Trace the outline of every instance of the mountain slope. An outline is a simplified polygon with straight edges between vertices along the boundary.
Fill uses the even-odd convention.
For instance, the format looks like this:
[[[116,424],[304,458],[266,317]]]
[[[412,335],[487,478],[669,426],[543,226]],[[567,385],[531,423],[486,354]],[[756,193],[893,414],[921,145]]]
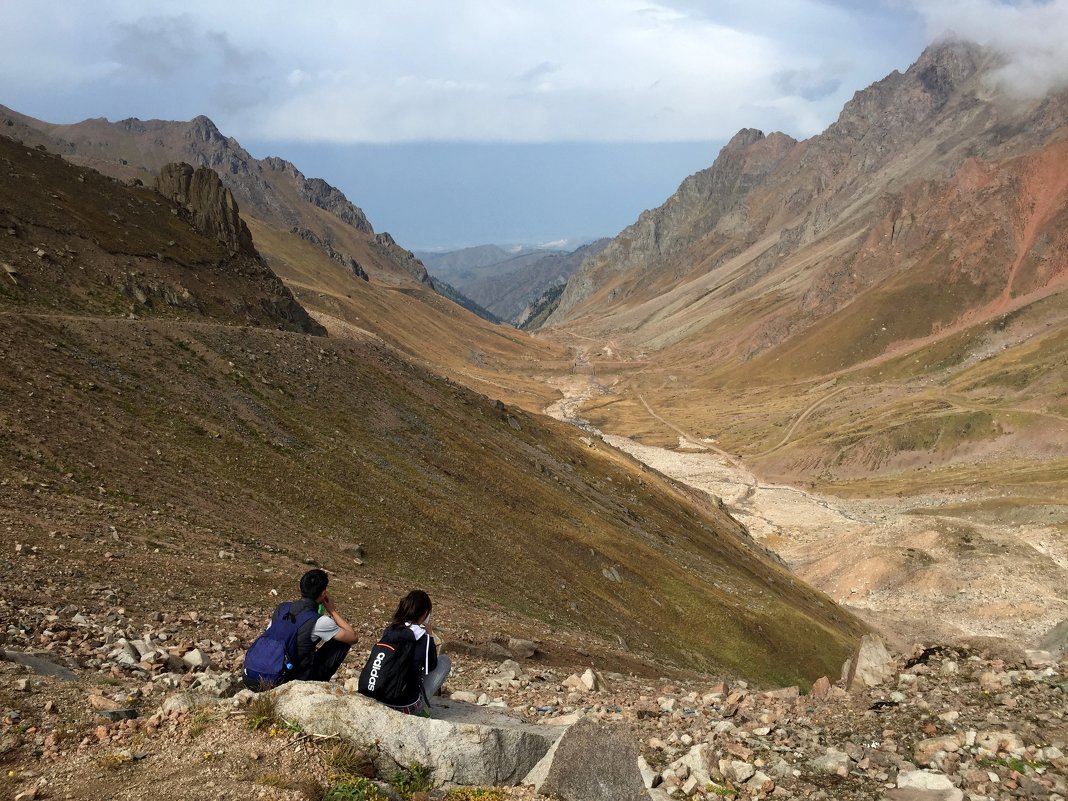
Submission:
[[[563,364],[563,350],[554,344],[521,335],[460,309],[435,291],[421,263],[386,233],[375,234],[361,211],[334,188],[319,179],[306,179],[292,164],[276,158],[255,159],[232,138],[224,137],[205,116],[186,122],[90,119],[70,126],[45,123],[0,107],[0,132],[58,153],[72,163],[91,166],[119,179],[152,185],[162,165],[178,160],[215,169],[235,197],[255,239],[258,251],[309,312],[334,333],[371,332],[438,370],[532,409],[541,409],[555,398],[556,393],[542,379],[545,372]]]
[[[606,238],[580,247],[570,252],[523,249],[518,252],[509,252],[497,246],[487,245],[439,254],[423,254],[423,259],[434,276],[454,286],[466,296],[503,320],[518,321],[525,308],[554,286],[562,285],[579,267],[585,259],[597,254],[610,242]]]
[[[958,486],[962,467],[979,457],[991,466],[990,486],[1012,474],[1017,452],[1046,435],[1065,443],[1056,426],[1061,382],[1031,387],[1028,407],[1040,412],[1020,417],[1004,395],[991,404],[982,389],[970,389],[963,403],[985,405],[988,416],[974,426],[965,410],[948,411],[936,395],[962,385],[963,370],[992,355],[992,343],[1027,369],[1056,369],[1059,358],[1055,340],[1043,336],[1051,351],[1033,349],[1037,334],[1064,330],[1068,253],[1068,93],[1025,102],[997,92],[987,79],[1000,57],[975,45],[953,42],[931,46],[905,74],[895,73],[855,95],[828,131],[799,143],[782,134],[743,130],[725,147],[711,168],[688,178],[663,206],[644,215],[572,277],[548,323],[561,339],[600,340],[617,358],[596,357],[595,370],[620,372],[619,396],[601,401],[591,418],[617,430],[674,442],[677,435],[646,414],[645,406],[668,411],[678,426],[752,458],[779,479],[843,482],[891,473],[904,478],[918,464],[946,467],[946,484]],[[932,436],[895,436],[893,431],[909,415]],[[639,364],[617,355],[646,352]],[[846,421],[860,416],[863,435]],[[829,397],[810,412],[821,391]]]
[[[122,603],[137,614],[160,608],[160,592],[202,609],[226,602],[269,606],[268,590],[302,572],[310,559],[334,570],[336,590],[369,604],[389,604],[399,586],[424,585],[451,610],[456,630],[506,619],[550,639],[652,662],[738,673],[763,681],[806,681],[837,668],[861,629],[855,620],[792,577],[717,506],[599,444],[582,444],[574,429],[510,408],[414,364],[372,336],[327,337],[274,329],[286,317],[249,318],[249,309],[275,310],[263,288],[272,276],[239,260],[181,220],[164,197],[113,182],[36,150],[4,142],[0,204],[13,234],[4,235],[4,260],[18,265],[0,297],[0,513],[36,561],[34,579],[75,602],[102,578],[121,587]],[[147,281],[191,275],[211,288],[191,306],[155,304],[131,319],[119,278],[125,273]],[[4,559],[0,579],[9,586],[26,567]],[[361,568],[340,548],[361,541],[367,565]],[[147,262],[161,241],[170,251],[150,275]],[[47,254],[72,254],[69,266],[37,255],[43,236]],[[122,548],[100,546],[121,538]]]
[[[195,220],[187,209],[147,188],[126,188],[92,170],[73,167],[49,153],[33,150],[0,136],[0,226],[7,232],[0,240],[0,259],[5,273],[0,276],[0,307],[45,314],[127,314],[132,316],[209,320],[218,323],[266,326],[313,333],[324,333],[253,250],[235,250],[214,236],[206,237],[195,229]]]
[[[646,213],[572,279],[551,324],[598,317],[596,328],[635,332],[628,339],[657,347],[686,334],[665,330],[691,301],[675,295],[651,324],[657,303],[635,315],[636,308],[690,283],[703,292],[703,305],[722,315],[731,305],[779,290],[784,297],[774,305],[777,325],[800,329],[825,316],[826,310],[812,305],[829,301],[840,308],[887,273],[883,271],[859,283],[843,285],[832,276],[851,272],[872,231],[906,192],[915,192],[922,181],[946,181],[970,159],[995,165],[1063,137],[1068,103],[1064,95],[1029,104],[991,96],[983,78],[998,59],[975,45],[955,43],[931,47],[905,74],[896,73],[856,95],[827,132],[800,143],[782,135],[743,130],[726,146],[711,168],[688,178],[661,208]],[[777,341],[770,337],[755,349],[766,349]],[[831,286],[813,288],[813,281],[822,279]],[[760,292],[745,293],[761,281]]]
[[[150,185],[164,163],[182,161],[216,170],[234,194],[244,214],[286,231],[291,231],[336,252],[347,267],[350,258],[381,280],[426,280],[425,271],[409,253],[396,245],[388,235],[377,236],[363,212],[334,187],[320,179],[307,179],[292,163],[276,157],[256,159],[233,138],[223,136],[211,120],[201,115],[187,122],[129,119],[113,123],[101,118],[68,125],[49,124],[0,106],[0,124],[6,125],[5,133],[33,145],[42,144],[70,161],[121,179],[138,180]]]

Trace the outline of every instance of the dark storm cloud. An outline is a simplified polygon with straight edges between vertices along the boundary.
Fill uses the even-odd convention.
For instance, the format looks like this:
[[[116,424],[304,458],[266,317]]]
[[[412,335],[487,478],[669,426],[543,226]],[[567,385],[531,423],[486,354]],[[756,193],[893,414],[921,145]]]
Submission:
[[[116,61],[128,70],[160,80],[166,80],[210,67],[223,70],[229,75],[252,73],[267,60],[261,52],[241,48],[233,43],[227,33],[204,28],[189,14],[179,16],[142,18],[133,22],[117,24],[112,54]]]

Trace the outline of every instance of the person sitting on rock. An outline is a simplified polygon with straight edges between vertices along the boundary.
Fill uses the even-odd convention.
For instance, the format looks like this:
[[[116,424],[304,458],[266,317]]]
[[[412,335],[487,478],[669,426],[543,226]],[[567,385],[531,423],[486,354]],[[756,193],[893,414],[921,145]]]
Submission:
[[[287,669],[278,682],[282,683],[295,680],[328,681],[332,678],[357,639],[355,631],[336,609],[333,601],[327,593],[329,578],[325,570],[313,569],[303,574],[299,582],[301,599],[288,604],[290,617],[296,619],[310,611],[319,611],[297,629],[291,668]],[[283,603],[272,614],[272,624],[284,613],[287,604]]]
[[[451,669],[449,656],[438,654],[430,622],[432,603],[428,594],[421,590],[414,590],[401,599],[390,623],[385,629],[379,642],[375,647],[361,677],[361,690],[390,707],[407,714],[429,716],[429,698],[438,693]],[[374,692],[374,687],[367,693],[367,677],[374,668],[375,657],[384,650],[393,654],[410,653],[405,664],[397,667],[403,671],[403,680],[386,683],[392,688],[391,693]]]

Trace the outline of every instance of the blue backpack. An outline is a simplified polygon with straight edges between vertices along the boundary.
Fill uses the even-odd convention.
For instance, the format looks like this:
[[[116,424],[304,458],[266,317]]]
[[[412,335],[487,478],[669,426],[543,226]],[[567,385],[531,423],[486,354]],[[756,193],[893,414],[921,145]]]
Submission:
[[[268,629],[255,640],[246,653],[244,663],[244,683],[251,689],[259,691],[273,688],[286,680],[286,674],[294,668],[298,632],[300,628],[318,616],[318,609],[314,607],[295,616],[291,612],[293,603],[283,603],[278,608]]]

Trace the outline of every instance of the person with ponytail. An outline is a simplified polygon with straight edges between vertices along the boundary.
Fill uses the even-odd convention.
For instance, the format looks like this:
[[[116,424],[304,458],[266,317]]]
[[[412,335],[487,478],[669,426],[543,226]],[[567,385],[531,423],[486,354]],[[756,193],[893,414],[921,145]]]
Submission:
[[[448,655],[438,655],[431,622],[432,601],[424,590],[411,590],[399,603],[390,623],[373,649],[360,679],[360,692],[406,714],[430,716],[430,699],[439,691],[452,667]]]

